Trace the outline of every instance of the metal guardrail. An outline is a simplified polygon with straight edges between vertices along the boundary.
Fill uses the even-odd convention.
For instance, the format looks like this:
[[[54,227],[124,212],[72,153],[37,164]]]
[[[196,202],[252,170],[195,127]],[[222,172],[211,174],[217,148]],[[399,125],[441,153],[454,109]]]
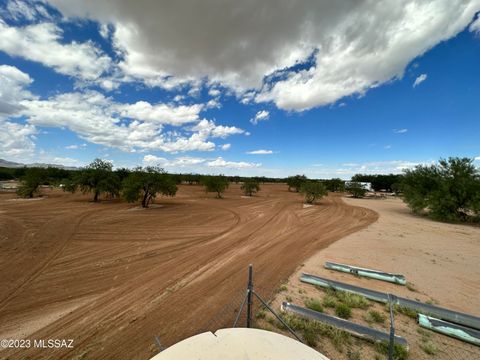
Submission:
[[[472,315],[454,311],[436,306],[400,297],[395,297],[394,304],[414,310],[420,313],[431,315],[440,319],[448,321],[475,329],[480,330],[480,318]],[[389,296],[385,293],[356,286],[319,277],[314,275],[303,273],[300,279],[303,282],[327,288],[332,288],[334,289],[362,295],[368,299],[379,302],[385,303],[389,303]]]
[[[325,262],[324,267],[328,269],[343,272],[374,279],[379,280],[385,281],[402,285],[406,285],[406,279],[404,275],[385,272],[359,267],[343,264],[331,262]]]
[[[304,318],[321,322],[341,329],[353,335],[354,336],[374,342],[390,341],[390,334],[368,327],[358,324],[333,316],[306,308],[301,307],[287,302],[282,302],[282,310],[286,312],[290,312]],[[399,336],[395,336],[394,341],[399,344],[408,348],[407,340]]]
[[[422,314],[418,314],[417,321],[419,325],[423,327],[442,334],[456,338],[461,340],[475,345],[480,346],[480,331],[459,325],[451,323],[438,319]]]

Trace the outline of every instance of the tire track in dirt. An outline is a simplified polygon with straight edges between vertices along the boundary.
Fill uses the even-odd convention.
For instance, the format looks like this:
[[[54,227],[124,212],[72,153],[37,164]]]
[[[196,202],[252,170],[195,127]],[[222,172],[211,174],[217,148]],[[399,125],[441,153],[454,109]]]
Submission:
[[[114,262],[107,268],[100,267],[94,273],[98,285],[94,299],[32,334],[32,338],[75,338],[74,350],[41,351],[33,349],[25,351],[9,350],[1,354],[7,356],[28,356],[39,359],[45,358],[140,359],[149,358],[155,350],[152,340],[153,335],[160,335],[162,342],[168,345],[196,332],[237,293],[245,287],[245,271],[249,262],[254,262],[257,286],[273,289],[311,254],[339,238],[376,220],[376,214],[345,205],[339,197],[329,197],[313,208],[302,209],[301,198],[296,194],[284,191],[284,185],[264,185],[259,196],[252,199],[242,199],[229,195],[239,193],[239,187],[231,186],[224,200],[206,199],[198,187],[181,187],[180,194],[195,200],[195,206],[179,209],[168,205],[175,204],[176,199],[165,200],[166,205],[161,211],[144,213],[149,218],[145,222],[157,221],[161,230],[184,212],[193,212],[192,223],[199,224],[199,236],[181,233],[182,225],[175,221],[178,232],[171,228],[166,236],[159,230],[152,241],[143,250],[134,245],[144,236],[151,236],[152,228],[136,229],[134,224],[138,224],[138,217],[118,223],[111,219],[112,225],[105,224],[105,235],[95,234],[95,228],[90,229],[90,219],[83,222],[78,227],[88,227],[91,234],[98,240],[93,243],[76,242],[75,249],[86,251],[57,257],[59,261],[38,276],[45,285],[55,278],[55,287],[64,286],[71,290],[56,294],[46,289],[38,289],[32,281],[24,290],[35,289],[38,299],[23,298],[18,312],[35,311],[35,304],[42,304],[42,298],[58,302],[64,301],[68,294],[86,295],[75,290],[87,283],[91,272],[86,266],[102,261],[111,245],[111,256],[121,258],[133,250],[139,258],[128,263],[127,269],[123,264],[116,266]],[[215,231],[200,219],[208,219],[214,223],[217,215],[234,222],[214,234],[205,235],[205,230]],[[116,231],[125,233],[121,236],[127,244],[108,244],[109,237]],[[120,283],[112,283],[112,277],[116,273],[122,279]],[[224,211],[235,213],[234,218],[221,216]],[[108,208],[123,209],[126,205],[112,204]],[[135,235],[130,246],[127,240],[130,233]],[[146,257],[152,249],[157,251],[156,256]],[[76,266],[77,257],[81,256],[81,266]],[[111,217],[112,212],[97,215]],[[15,298],[19,299],[26,292],[20,292]],[[16,319],[21,327],[21,313]],[[178,239],[178,244],[172,244],[172,239]],[[66,280],[62,286],[60,275]],[[102,249],[96,256],[95,248]]]
[[[75,218],[75,222],[72,229],[69,232],[62,244],[44,263],[40,265],[38,269],[34,271],[21,283],[1,301],[0,302],[0,313],[8,304],[15,295],[22,291],[26,287],[33,281],[56,259],[65,249],[71,239],[74,235],[78,229],[83,220],[88,216],[99,211],[98,210],[90,211],[86,213],[81,214],[80,217],[76,216],[75,217],[71,216],[66,219],[54,219],[46,223],[39,231],[41,234],[42,229],[49,228],[53,223],[62,222],[67,224]],[[36,236],[42,236],[40,235],[37,232]]]

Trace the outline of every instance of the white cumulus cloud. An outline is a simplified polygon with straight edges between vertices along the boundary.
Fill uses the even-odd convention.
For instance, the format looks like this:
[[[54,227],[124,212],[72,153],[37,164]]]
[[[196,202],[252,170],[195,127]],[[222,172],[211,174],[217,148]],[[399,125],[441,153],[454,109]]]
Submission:
[[[198,114],[192,113],[189,107],[172,108],[159,105],[154,106],[146,105],[143,109],[152,109],[152,115],[147,111],[132,111],[129,105],[117,103],[98,92],[92,91],[59,94],[45,100],[25,100],[20,103],[25,107],[22,114],[28,117],[30,123],[38,126],[67,128],[89,142],[117,148],[126,151],[130,151],[154,149],[167,152],[202,151],[211,151],[215,150],[215,144],[207,139],[218,137],[224,138],[230,135],[244,132],[236,127],[218,126],[212,121],[204,119],[198,122]],[[187,131],[182,127],[179,131],[163,132],[163,124],[178,125],[187,122],[197,124]],[[127,109],[124,115],[132,118],[127,123],[118,116],[118,109]],[[154,115],[159,111],[165,116],[158,118]],[[175,121],[175,114],[179,116]],[[199,112],[201,107],[196,108]]]
[[[122,104],[117,106],[120,114],[124,117],[161,124],[180,125],[197,121],[199,113],[203,108],[203,104],[197,104],[188,106],[182,105],[173,107],[163,103],[153,105],[145,101],[139,101],[133,104]]]
[[[218,158],[212,161],[207,162],[207,166],[209,167],[216,168],[232,168],[237,169],[252,168],[259,167],[262,165],[259,163],[239,162],[229,161],[224,160],[222,157],[218,157]]]
[[[473,21],[469,27],[469,31],[477,33],[477,34],[480,33],[480,16],[477,16],[477,18],[474,22]]]
[[[66,146],[65,145],[65,149],[70,150],[75,150],[79,149],[84,148],[88,145],[84,143],[82,144],[74,144]]]
[[[275,153],[271,150],[267,150],[261,149],[260,150],[248,151],[247,154],[258,155],[263,155],[271,154]]]
[[[252,119],[250,119],[250,122],[255,125],[260,121],[264,121],[268,120],[270,115],[268,111],[264,110],[260,110],[262,111],[258,111]]]
[[[244,133],[242,129],[233,126],[217,125],[212,120],[200,119],[199,114],[205,107],[201,104],[174,106],[160,103],[154,104],[142,101],[131,104],[117,102],[97,91],[87,90],[81,92],[61,93],[42,100],[33,95],[26,89],[32,81],[29,75],[14,67],[1,64],[0,69],[0,118],[3,127],[10,131],[20,126],[24,127],[23,143],[26,152],[33,148],[33,135],[36,126],[47,127],[66,128],[74,132],[81,138],[90,142],[133,152],[137,151],[158,150],[172,153],[190,151],[213,151],[216,145],[209,138],[225,138],[231,135]],[[6,122],[9,118],[24,116],[29,125],[24,125]],[[19,141],[4,141],[4,146],[17,149]],[[167,131],[163,128],[167,125],[175,129]]]
[[[27,1],[21,0],[6,0],[6,9],[7,11],[5,15],[8,18],[16,20],[24,20],[33,21],[39,18],[49,19],[50,15],[42,3],[37,2],[35,3]]]
[[[143,165],[157,165],[163,167],[186,167],[194,165],[198,165],[204,163],[206,159],[195,157],[179,157],[170,160],[162,157],[158,157],[154,155],[149,154],[144,156],[143,161]]]
[[[4,65],[0,65],[0,157],[15,160],[20,160],[30,157],[35,151],[35,141],[36,128],[30,124],[24,124],[7,120],[9,116],[19,115],[17,114],[25,108],[20,103],[24,98],[32,99],[31,93],[24,88],[33,82],[29,75],[12,66]]]
[[[415,87],[419,85],[427,79],[427,74],[422,74],[420,75],[416,78],[414,82],[413,87]]]
[[[185,168],[189,170],[199,171],[204,173],[213,168],[234,169],[246,169],[257,168],[261,166],[261,164],[257,163],[229,161],[219,157],[215,159],[208,159],[197,157],[183,156],[185,157],[178,157],[171,159],[155,156],[157,155],[148,154],[143,157],[143,164],[146,166],[153,165],[163,167],[176,168],[185,170]]]
[[[100,77],[111,65],[111,59],[103,53],[90,41],[82,43],[73,42],[69,43],[64,43],[62,37],[62,31],[59,27],[52,23],[47,22],[28,25],[21,27],[10,26],[0,19],[0,50],[5,52],[11,56],[19,56],[28,60],[38,62],[53,69],[61,74],[73,76],[86,80],[94,80]]]
[[[480,0],[447,0],[319,1],[286,0],[244,1],[226,0],[219,6],[217,0],[209,0],[186,3],[182,1],[169,2],[140,0],[133,2],[129,0],[101,1],[50,0],[65,16],[91,18],[103,24],[111,24],[113,29],[111,36],[114,45],[121,57],[118,67],[125,76],[140,80],[151,86],[160,86],[171,89],[187,83],[194,84],[205,81],[232,89],[246,103],[251,101],[275,103],[279,108],[299,111],[336,102],[343,97],[363,94],[371,88],[403,76],[406,65],[439,43],[456,35],[466,27],[480,9]],[[477,29],[476,21],[471,30]]]
[[[244,133],[244,130],[234,126],[230,126],[216,125],[212,120],[203,119],[191,129],[194,131],[196,131],[200,134],[205,136],[209,136],[217,138],[225,138],[231,135],[240,134]]]
[[[404,160],[392,160],[390,161],[375,161],[359,163],[345,163],[336,165],[324,166],[318,166],[312,169],[302,169],[308,176],[315,177],[324,178],[339,177],[347,180],[356,174],[399,174],[407,169],[411,169],[418,165],[430,165],[434,163],[433,161],[417,161],[419,162]]]
[[[27,124],[22,124],[5,121],[0,118],[0,158],[4,158],[14,160],[22,160],[26,158],[30,158],[35,152],[35,148],[34,137],[36,133],[36,130],[34,126]]]
[[[32,96],[26,88],[33,82],[29,75],[15,67],[7,65],[0,65],[0,117],[3,115],[11,115],[16,113],[22,108],[20,101],[26,98],[31,98]]]

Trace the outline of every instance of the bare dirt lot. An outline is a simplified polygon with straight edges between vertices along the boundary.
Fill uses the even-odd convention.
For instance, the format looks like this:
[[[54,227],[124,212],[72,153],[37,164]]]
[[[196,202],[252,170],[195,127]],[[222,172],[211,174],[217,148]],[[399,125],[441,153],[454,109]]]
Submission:
[[[74,339],[74,349],[9,349],[0,351],[0,358],[123,359],[146,359],[157,352],[154,342],[155,334],[167,346],[187,336],[194,334],[245,286],[247,264],[254,263],[256,285],[267,290],[276,289],[306,258],[335,241],[368,225],[378,218],[374,211],[345,204],[339,196],[331,195],[315,206],[303,208],[301,195],[288,192],[286,185],[263,185],[261,193],[252,198],[243,198],[238,185],[232,185],[222,200],[214,199],[212,194],[205,194],[201,186],[181,186],[176,198],[157,200],[158,205],[146,210],[118,201],[89,202],[89,196],[67,194],[57,190],[46,191],[42,201],[14,201],[14,194],[0,194],[0,338],[35,339]]]
[[[379,219],[363,230],[351,234],[323,249],[306,261],[289,280],[286,291],[279,295],[275,302],[276,309],[280,308],[280,303],[288,298],[295,304],[302,306],[309,299],[318,299],[321,303],[327,294],[299,281],[299,276],[304,272],[339,281],[420,301],[434,304],[454,310],[480,316],[480,265],[480,226],[440,223],[421,216],[413,215],[400,199],[355,199],[347,198],[343,200],[348,204],[368,208],[379,213]],[[412,314],[413,319],[403,314],[396,314],[396,333],[404,337],[409,341],[411,359],[480,359],[480,348],[439,334],[419,329]],[[402,286],[325,269],[324,262],[329,261],[402,274],[407,278],[408,286]],[[366,310],[354,309],[351,321],[389,331],[389,320],[374,325],[365,321]],[[318,349],[333,359],[348,359],[347,352],[340,353],[328,340],[318,344]],[[352,347],[362,354],[362,358],[373,358],[372,350],[360,343]],[[388,309],[381,305],[372,303],[368,310],[376,310],[388,319]],[[325,306],[324,311],[333,314],[333,310]]]

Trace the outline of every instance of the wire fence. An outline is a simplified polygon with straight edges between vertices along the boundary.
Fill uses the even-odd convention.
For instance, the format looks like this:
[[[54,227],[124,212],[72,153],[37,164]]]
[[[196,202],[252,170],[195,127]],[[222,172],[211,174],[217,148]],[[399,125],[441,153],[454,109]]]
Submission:
[[[230,302],[226,304],[211,318],[203,325],[201,327],[201,331],[209,331],[214,332],[219,329],[232,327],[238,315],[240,314],[239,325],[246,327],[246,312],[240,313],[240,308],[244,299],[246,295],[246,289],[242,289],[233,295]]]
[[[325,341],[318,343],[317,350],[336,359],[359,359],[363,358],[388,359],[432,359],[475,360],[480,359],[480,347],[420,327],[412,315],[397,312],[392,306],[391,316],[384,325],[384,331],[388,333],[390,328],[396,336],[401,336],[407,340],[409,347],[408,354],[398,351],[392,342],[388,343],[383,353],[373,351],[374,347],[362,340],[358,341],[362,355],[354,355],[350,348],[347,352],[333,353],[326,345]],[[232,295],[230,302],[226,304],[210,319],[203,325],[201,330],[214,332],[221,328],[242,327],[264,328],[265,320],[265,314],[272,310],[273,318],[280,315],[280,319],[274,320],[278,326],[274,330],[298,339],[303,342],[302,334],[297,334],[293,331],[289,333],[285,324],[281,324],[281,314],[276,314],[277,309],[269,309],[277,294],[277,289],[248,286]],[[251,292],[251,304],[250,311],[248,310],[249,292]]]
[[[254,286],[251,277],[247,286],[233,294],[230,301],[226,304],[212,317],[201,327],[201,331],[209,331],[214,332],[219,329],[229,327],[250,327],[255,328],[259,327],[258,319],[261,312],[265,311],[275,296],[276,292],[275,288],[270,288]],[[251,295],[250,302],[250,310],[248,310],[249,297],[249,291]],[[253,272],[252,267],[249,267],[250,277]],[[267,304],[262,304],[262,301]]]

